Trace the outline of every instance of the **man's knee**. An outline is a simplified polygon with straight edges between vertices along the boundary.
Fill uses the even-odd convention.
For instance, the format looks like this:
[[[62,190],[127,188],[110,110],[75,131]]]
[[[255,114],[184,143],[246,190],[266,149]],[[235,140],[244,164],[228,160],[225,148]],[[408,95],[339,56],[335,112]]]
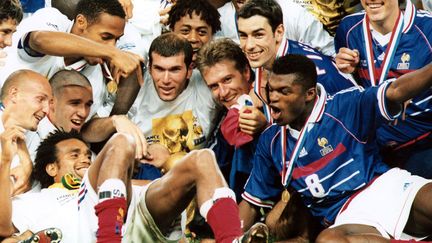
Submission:
[[[188,153],[181,162],[182,163],[178,163],[175,165],[182,168],[182,170],[186,169],[190,173],[198,174],[209,173],[216,170],[217,168],[216,158],[214,152],[210,149],[202,149],[198,150],[194,150]]]
[[[215,154],[211,149],[202,149],[197,151],[196,150],[196,154],[195,165],[196,169],[201,170],[213,170],[217,168],[217,164]]]
[[[115,133],[109,140],[106,144],[105,146],[107,150],[107,153],[120,159],[120,161],[133,161],[135,157],[135,153],[136,145],[134,140],[132,136],[124,133]]]
[[[340,242],[346,242],[344,235],[342,232],[336,229],[329,228],[321,232],[318,236],[316,240],[317,243]]]

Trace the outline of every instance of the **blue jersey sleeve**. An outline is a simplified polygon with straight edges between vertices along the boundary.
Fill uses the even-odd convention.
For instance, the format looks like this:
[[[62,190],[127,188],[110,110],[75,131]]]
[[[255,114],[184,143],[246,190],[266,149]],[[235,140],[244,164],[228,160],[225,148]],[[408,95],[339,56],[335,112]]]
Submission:
[[[336,33],[334,39],[334,45],[336,53],[338,53],[340,48],[345,47],[347,47],[346,39],[347,29],[347,22],[345,18],[340,22],[340,23],[336,31]]]
[[[352,135],[365,142],[368,137],[372,134],[375,134],[376,128],[383,123],[392,121],[400,114],[391,114],[387,108],[387,102],[385,97],[385,93],[391,82],[386,82],[379,86],[370,87],[364,90],[351,89],[340,92],[330,98],[334,104],[328,112],[331,117],[334,114],[345,114],[342,121],[338,121],[349,131],[352,131]]]
[[[281,182],[281,178],[279,173],[279,169],[275,166],[271,152],[271,146],[273,134],[278,131],[278,126],[274,125],[264,132],[260,137],[253,160],[253,168],[245,187],[245,191],[242,195],[243,199],[254,205],[262,207],[272,207],[276,198],[278,197],[283,189]]]

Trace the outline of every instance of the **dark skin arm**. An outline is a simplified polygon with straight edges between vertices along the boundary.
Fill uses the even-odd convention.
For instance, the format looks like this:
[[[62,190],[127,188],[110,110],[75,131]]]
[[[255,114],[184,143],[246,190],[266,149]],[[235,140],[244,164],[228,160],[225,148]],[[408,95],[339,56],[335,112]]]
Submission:
[[[256,222],[259,215],[258,208],[248,202],[244,200],[242,200],[239,205],[239,210],[240,218],[243,222],[243,231],[245,232]]]
[[[408,73],[400,77],[395,81],[391,83],[385,94],[389,111],[393,114],[396,114],[400,109],[400,104],[414,97],[423,91],[431,87],[432,85],[432,62],[426,66],[420,69],[410,73]]]
[[[118,85],[118,89],[116,98],[115,103],[110,114],[111,115],[116,115],[127,114],[127,113],[134,102],[140,89],[140,80],[142,83],[142,73],[139,67],[136,72],[131,73],[128,77],[119,79],[121,80]]]

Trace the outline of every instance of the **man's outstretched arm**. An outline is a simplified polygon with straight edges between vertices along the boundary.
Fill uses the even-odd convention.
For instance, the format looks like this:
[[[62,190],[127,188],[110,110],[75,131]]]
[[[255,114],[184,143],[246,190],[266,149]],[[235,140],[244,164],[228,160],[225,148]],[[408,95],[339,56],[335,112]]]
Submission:
[[[117,72],[123,77],[127,77],[135,70],[140,67],[140,63],[144,61],[144,59],[138,55],[120,50],[113,45],[99,43],[73,34],[53,31],[34,31],[29,33],[28,41],[28,45],[32,51],[48,55],[68,57],[86,57],[91,59],[97,63],[101,63],[104,61],[108,61],[118,71],[112,75],[117,78],[118,78]],[[114,44],[116,40],[112,40]]]
[[[397,113],[400,109],[400,104],[416,96],[423,91],[429,89],[432,85],[432,62],[424,67],[415,71],[403,75],[393,82],[386,91],[386,98],[388,103],[388,107],[392,113]]]

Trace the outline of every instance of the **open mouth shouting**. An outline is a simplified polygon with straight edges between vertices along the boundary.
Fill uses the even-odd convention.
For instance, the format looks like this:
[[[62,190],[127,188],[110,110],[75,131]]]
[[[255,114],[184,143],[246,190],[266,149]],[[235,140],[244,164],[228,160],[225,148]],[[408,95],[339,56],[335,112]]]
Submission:
[[[278,107],[274,105],[270,105],[271,111],[271,115],[273,119],[276,123],[281,119],[281,111]]]

